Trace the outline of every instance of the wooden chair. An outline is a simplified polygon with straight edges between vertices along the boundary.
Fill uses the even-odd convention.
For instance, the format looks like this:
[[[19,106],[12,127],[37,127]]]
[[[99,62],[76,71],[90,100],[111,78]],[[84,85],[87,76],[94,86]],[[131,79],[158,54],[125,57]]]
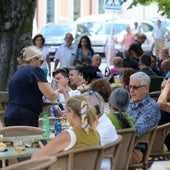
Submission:
[[[161,87],[161,83],[162,83],[164,77],[159,76],[155,75],[153,76],[151,76],[151,80],[149,92],[158,91],[160,91]]]
[[[152,91],[154,92],[150,92],[149,95],[151,97],[155,100],[157,101],[161,93],[161,91]]]
[[[0,134],[4,136],[5,137],[11,137],[20,136],[35,135],[41,135],[43,134],[43,130],[39,128],[35,127],[27,126],[10,126],[8,127],[4,127],[0,129]],[[9,159],[11,160],[6,160],[6,163],[4,164],[9,164],[7,165],[12,164],[18,162],[18,159]],[[38,143],[39,142],[32,142],[32,145],[31,146],[37,147]],[[13,141],[8,141],[8,146],[12,146],[13,145]]]
[[[116,169],[115,169],[118,157],[120,150],[122,140],[122,136],[120,135],[119,135],[117,140],[109,144],[104,145],[103,148],[104,146],[104,151],[103,158],[107,158],[111,160],[111,170],[118,170]]]
[[[132,153],[134,146],[135,139],[136,135],[136,130],[133,128],[127,128],[125,129],[117,130],[117,133],[121,135],[123,138],[121,142],[121,146],[120,151],[118,156],[118,160],[116,166],[116,170],[128,170],[129,165],[131,158]]]
[[[0,91],[0,109],[1,111],[5,110],[5,108],[8,102],[8,92],[6,91]]]
[[[7,127],[1,128],[0,130],[0,134],[4,136],[5,137],[21,136],[32,135],[39,135],[43,134],[43,130],[40,128],[29,126],[9,126]]]
[[[57,161],[50,166],[49,169],[50,170],[88,170],[99,170],[100,168],[101,163],[103,154],[103,150],[104,151],[102,146],[91,146],[87,147],[76,149],[66,151],[59,153],[56,154]]]
[[[23,170],[48,170],[48,167],[56,161],[56,157],[52,156],[50,157],[46,157],[34,159],[29,160],[14,164],[3,168],[3,170],[20,170],[18,169]]]
[[[4,124],[4,115],[5,109],[7,105],[8,101],[8,92],[6,91],[0,91],[0,117],[1,127],[2,127],[6,126]]]
[[[154,140],[150,156],[152,158],[151,161],[154,161],[156,157],[157,158],[158,158],[160,159],[156,159],[160,161],[161,160],[166,160],[170,159],[170,151],[166,151],[165,148],[165,143],[164,145],[165,139],[169,134],[170,136],[170,123],[169,123],[162,125],[158,126],[156,131],[155,140]]]
[[[138,143],[143,143],[147,145],[145,155],[144,153],[143,158],[142,162],[136,164],[132,164],[129,166],[129,170],[130,169],[142,168],[144,170],[148,170],[148,162],[152,147],[155,137],[156,131],[157,126],[156,128],[156,126],[152,128],[147,132],[141,136],[140,137],[136,137],[135,142],[134,148]]]

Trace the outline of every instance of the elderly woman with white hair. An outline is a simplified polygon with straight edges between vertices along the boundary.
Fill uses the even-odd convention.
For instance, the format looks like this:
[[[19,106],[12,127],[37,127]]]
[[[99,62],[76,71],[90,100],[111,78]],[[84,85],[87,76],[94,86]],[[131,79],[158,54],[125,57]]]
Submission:
[[[42,54],[41,51],[34,46],[28,46],[22,50],[20,54],[19,61],[21,65],[11,78],[9,83],[8,90],[9,98],[8,105],[5,111],[5,126],[14,126],[19,125],[38,126],[38,119],[39,115],[42,111],[43,107],[43,101],[42,97],[44,96],[46,98],[50,100],[56,100],[58,97],[60,89],[59,89],[55,91],[51,88],[48,82],[44,73],[40,67],[43,60]]]
[[[133,118],[126,113],[126,111],[129,105],[130,101],[130,95],[128,91],[123,88],[116,88],[111,94],[109,98],[110,112],[111,112],[108,116],[112,122],[116,129],[117,130],[121,129],[126,128],[134,127],[134,123]]]

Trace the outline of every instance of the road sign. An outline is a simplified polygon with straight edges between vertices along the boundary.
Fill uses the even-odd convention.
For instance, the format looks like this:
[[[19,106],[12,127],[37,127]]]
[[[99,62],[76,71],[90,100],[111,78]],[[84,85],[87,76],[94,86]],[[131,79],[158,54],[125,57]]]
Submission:
[[[121,10],[122,6],[123,0],[104,0],[104,9],[107,10],[117,10],[115,11],[120,10]]]

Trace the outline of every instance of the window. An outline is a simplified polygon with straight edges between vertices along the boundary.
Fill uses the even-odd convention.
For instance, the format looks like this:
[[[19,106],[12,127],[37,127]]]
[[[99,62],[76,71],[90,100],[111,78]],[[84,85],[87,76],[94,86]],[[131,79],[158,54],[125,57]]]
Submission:
[[[48,0],[46,1],[47,5],[47,23],[52,22],[54,22],[54,0]]]
[[[98,5],[99,3],[98,9],[99,7],[98,12],[100,14],[101,14],[105,12],[104,9],[104,0],[98,0]]]
[[[74,0],[74,19],[73,17],[74,21],[78,19],[77,18],[81,17],[80,16],[80,5],[81,1],[79,0]]]

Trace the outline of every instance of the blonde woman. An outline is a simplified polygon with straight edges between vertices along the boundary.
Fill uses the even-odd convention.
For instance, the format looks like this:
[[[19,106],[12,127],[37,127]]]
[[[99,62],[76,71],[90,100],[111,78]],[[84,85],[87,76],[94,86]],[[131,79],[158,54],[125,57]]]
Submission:
[[[56,100],[58,97],[60,89],[58,89],[55,91],[52,89],[47,81],[46,77],[44,73],[40,67],[43,60],[43,57],[41,51],[34,46],[30,46],[23,49],[20,54],[19,61],[21,65],[11,78],[9,83],[8,90],[9,98],[8,105],[5,112],[5,126],[14,126],[19,125],[38,126],[38,118],[40,114],[42,111],[44,104],[42,98],[43,96],[48,99],[51,100]]]
[[[84,97],[80,96],[76,96],[69,98],[66,104],[66,115],[69,122],[72,127],[72,129],[68,129],[63,131],[53,139],[49,141],[47,145],[43,146],[41,142],[40,144],[41,148],[38,152],[35,152],[32,156],[32,158],[37,158],[45,156],[49,156],[62,151],[67,151],[65,150],[80,148],[88,146],[99,145],[100,141],[99,136],[95,129],[96,129],[97,123],[97,117],[96,112],[93,106],[90,105]]]

